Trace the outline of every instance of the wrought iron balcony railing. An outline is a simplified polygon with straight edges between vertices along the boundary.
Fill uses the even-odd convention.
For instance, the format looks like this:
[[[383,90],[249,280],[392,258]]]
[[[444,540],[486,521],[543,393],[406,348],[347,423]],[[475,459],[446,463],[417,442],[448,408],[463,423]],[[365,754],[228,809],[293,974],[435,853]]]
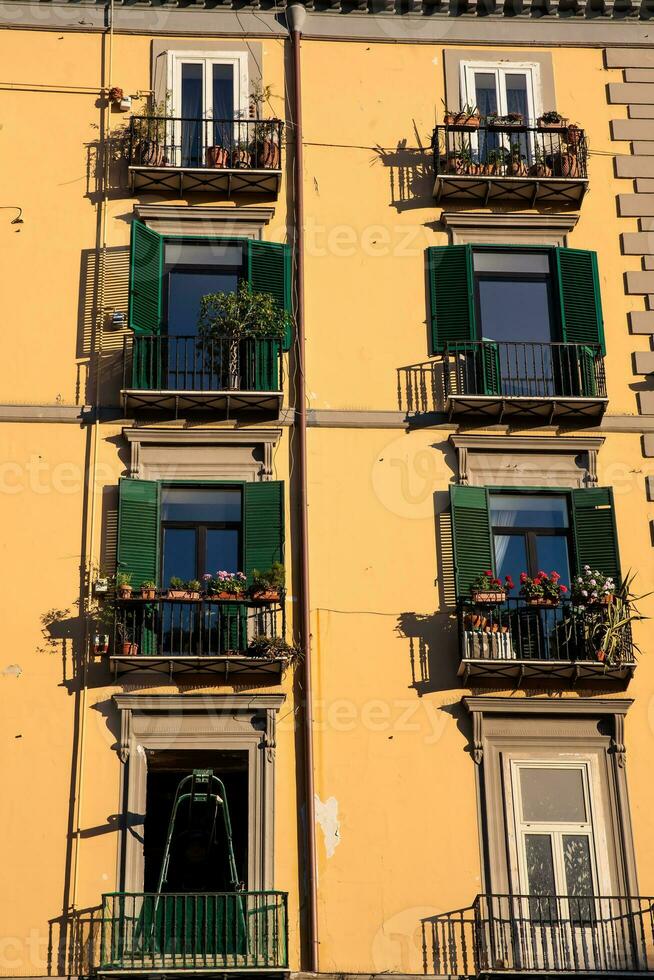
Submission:
[[[140,658],[213,658],[239,654],[246,655],[253,642],[262,637],[273,639],[285,637],[285,605],[283,598],[278,601],[265,601],[246,599],[237,601],[217,600],[205,597],[198,599],[171,599],[162,597],[152,600],[134,599],[115,599],[114,618],[113,655]]]
[[[612,608],[602,604],[579,606],[568,600],[561,600],[557,606],[531,605],[521,598],[509,597],[504,603],[496,605],[476,604],[469,599],[460,600],[458,610],[461,664],[460,672],[465,676],[522,673],[527,675],[570,676],[577,667],[577,673],[597,675],[602,673],[630,675],[636,665],[630,624],[617,625],[619,617],[611,616]]]
[[[478,895],[470,907],[430,917],[422,921],[424,969],[440,976],[478,976],[485,973],[522,972],[556,974],[584,973],[594,975],[609,974],[654,973],[654,898],[635,896],[617,897],[542,895],[494,895]]]
[[[497,197],[513,197],[525,202],[578,203],[585,192],[587,181],[587,143],[584,131],[574,126],[542,127],[531,125],[492,124],[484,120],[480,126],[442,125],[435,127],[432,139],[437,196],[487,200]]]
[[[99,972],[188,971],[198,972],[255,970],[278,972],[288,968],[287,909],[286,892],[257,892],[203,893],[112,893],[103,896],[103,914]]]
[[[606,405],[606,386],[603,354],[599,345],[572,343],[541,343],[482,340],[449,344],[443,356],[443,380],[446,400],[453,414],[469,414],[475,412],[490,415],[501,413],[567,416],[597,416],[604,412]]]
[[[212,340],[192,335],[135,335],[124,337],[122,387],[125,403],[135,407],[168,407],[174,403],[183,408],[204,408],[228,401],[240,408],[273,408],[280,403],[283,384],[283,368],[282,345],[280,339],[251,337],[238,340],[222,339]]]
[[[135,187],[187,190],[218,189],[270,192],[278,190],[282,166],[283,122],[277,119],[206,118],[146,115],[132,117],[128,134],[127,160]]]

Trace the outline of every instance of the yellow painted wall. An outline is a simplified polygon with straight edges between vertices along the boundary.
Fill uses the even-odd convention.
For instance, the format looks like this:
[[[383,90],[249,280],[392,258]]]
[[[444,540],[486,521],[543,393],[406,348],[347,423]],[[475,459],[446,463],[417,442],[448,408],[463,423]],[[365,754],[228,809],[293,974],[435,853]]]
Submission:
[[[315,674],[315,728],[321,970],[421,972],[420,916],[467,905],[481,888],[475,776],[457,666],[455,623],[441,607],[443,555],[434,517],[456,472],[444,429],[312,428],[309,433],[310,564]],[[418,176],[406,208],[394,206],[402,177],[391,155],[401,141],[426,147],[444,93],[442,45],[304,42],[307,379],[311,408],[397,410],[397,368],[427,359],[424,248],[446,242],[431,193],[431,176]],[[84,489],[93,433],[75,424],[13,422],[0,425],[1,598],[0,721],[5,792],[0,807],[0,863],[9,886],[0,891],[0,974],[34,976],[48,973],[48,945],[57,947],[62,909],[79,678],[73,674],[73,637],[79,637],[80,564],[91,507]],[[1,93],[0,179],[23,210],[23,226],[0,220],[1,308],[7,341],[1,389],[3,403],[84,405],[93,395],[87,388],[92,300],[80,269],[99,241],[98,139],[101,116],[96,95],[33,91],[29,88]],[[600,49],[553,49],[558,110],[586,128],[590,144],[590,184],[570,244],[599,253],[606,332],[610,415],[637,413],[630,354],[648,341],[628,334],[626,314],[641,302],[624,296],[623,272],[637,268],[637,258],[620,256],[619,232],[636,229],[635,221],[618,220],[609,121],[623,111],[606,105],[605,85],[619,76],[603,69]],[[112,695],[123,689],[96,663],[83,716],[86,733],[77,907],[92,908],[116,883],[116,828],[121,770],[107,713]],[[0,30],[0,58],[6,78],[52,85],[99,86],[102,39],[94,34]],[[614,484],[623,568],[637,568],[643,592],[654,578],[645,477],[654,470],[641,454],[640,436],[608,433],[599,457],[599,485]],[[654,892],[654,860],[650,833],[653,670],[646,623],[635,633],[644,651],[628,695],[636,699],[627,721],[628,771],[641,894]],[[300,888],[293,685],[287,676],[278,736],[276,802],[276,887],[290,891],[291,964],[298,968]],[[134,197],[113,185],[107,209],[107,241],[120,281],[108,277],[112,303],[126,302],[125,257]],[[113,80],[130,93],[150,85],[150,37],[116,35]],[[113,486],[125,469],[118,455],[121,425],[116,421],[100,426],[94,554],[99,557],[103,488]],[[280,99],[284,89],[282,43],[263,34],[265,80]],[[285,241],[287,219],[285,182],[265,237]],[[275,457],[276,478],[288,480],[294,465],[287,428]],[[62,636],[42,636],[42,619],[51,609],[70,610]],[[420,635],[426,646],[433,689],[417,691],[411,669],[420,670]],[[49,121],[41,144],[34,139],[35,118]],[[109,401],[119,386],[110,376],[102,392]]]

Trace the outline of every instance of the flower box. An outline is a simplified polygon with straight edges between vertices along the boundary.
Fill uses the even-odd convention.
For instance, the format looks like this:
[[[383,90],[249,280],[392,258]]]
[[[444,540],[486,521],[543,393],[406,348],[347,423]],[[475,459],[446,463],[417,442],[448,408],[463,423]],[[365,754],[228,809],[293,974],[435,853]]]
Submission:
[[[224,592],[217,592],[209,594],[207,598],[214,601],[239,601],[246,597],[245,596],[244,592],[234,593],[222,591]]]
[[[252,591],[251,598],[255,601],[275,602],[280,600],[280,590],[270,589],[266,590]]]
[[[167,592],[167,598],[170,600],[178,600],[185,599],[189,596],[186,590],[170,589]]]
[[[559,605],[559,600],[542,597],[528,597],[526,600],[527,605],[531,606],[546,607],[555,607]]]
[[[566,128],[567,122],[561,117],[557,122],[547,122],[541,116],[537,120],[537,128],[540,130],[561,130]]]
[[[504,603],[506,600],[506,594],[503,590],[493,591],[473,591],[471,594],[473,602],[481,604],[495,604]]]
[[[446,113],[444,117],[445,126],[454,127],[472,128],[476,129],[479,128],[481,120],[478,114],[470,114],[466,112],[461,112],[457,113]]]

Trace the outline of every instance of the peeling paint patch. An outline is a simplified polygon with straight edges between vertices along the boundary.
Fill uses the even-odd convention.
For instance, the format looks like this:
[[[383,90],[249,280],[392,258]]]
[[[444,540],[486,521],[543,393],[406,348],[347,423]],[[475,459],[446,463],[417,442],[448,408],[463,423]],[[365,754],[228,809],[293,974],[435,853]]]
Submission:
[[[20,677],[23,672],[22,668],[16,664],[12,664],[0,671],[0,675],[8,677],[12,676],[16,677]]]
[[[323,803],[317,794],[315,794],[315,818],[323,833],[324,837],[325,849],[327,858],[333,857],[336,847],[341,843],[340,827],[340,823],[338,819],[338,802],[335,797],[330,797]]]

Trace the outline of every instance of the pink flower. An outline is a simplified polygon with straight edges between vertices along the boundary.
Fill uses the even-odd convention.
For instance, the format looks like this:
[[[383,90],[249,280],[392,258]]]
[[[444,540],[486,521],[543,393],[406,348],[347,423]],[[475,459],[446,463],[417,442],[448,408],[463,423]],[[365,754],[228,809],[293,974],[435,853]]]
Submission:
[[[528,579],[526,572],[521,572],[520,575],[520,582],[524,584]]]
[[[561,585],[560,588],[561,593],[567,593],[568,590],[566,586],[565,585]]]

